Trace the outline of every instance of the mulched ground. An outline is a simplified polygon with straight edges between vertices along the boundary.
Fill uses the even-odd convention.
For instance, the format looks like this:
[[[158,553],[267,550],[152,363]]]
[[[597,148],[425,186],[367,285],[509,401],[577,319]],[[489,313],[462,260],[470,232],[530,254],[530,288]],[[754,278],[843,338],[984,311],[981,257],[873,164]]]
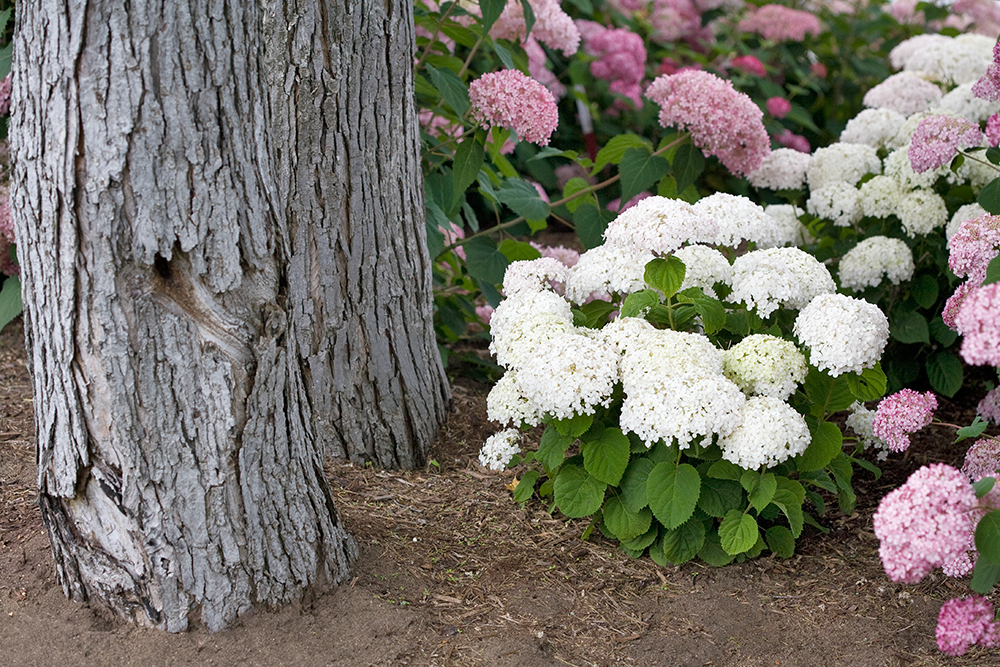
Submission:
[[[857,473],[858,509],[850,517],[831,511],[822,521],[829,534],[808,529],[792,559],[763,558],[717,570],[696,562],[662,569],[647,559],[633,560],[599,536],[580,540],[587,523],[549,515],[541,503],[515,504],[507,487],[518,471],[500,475],[482,469],[475,460],[481,443],[493,430],[485,415],[485,387],[460,378],[454,383],[455,409],[431,452],[431,463],[423,470],[397,473],[330,461],[327,469],[338,507],[362,551],[352,581],[336,590],[281,610],[260,612],[215,635],[197,629],[176,636],[127,626],[97,610],[66,601],[53,576],[48,546],[34,502],[34,465],[31,391],[20,330],[14,324],[0,336],[0,665],[495,665],[586,665],[879,666],[1000,664],[1000,653],[976,648],[957,660],[938,653],[933,634],[942,601],[968,592],[966,583],[935,575],[916,587],[892,584],[882,572],[870,519],[879,499],[921,465],[936,461],[960,465],[965,444],[953,445],[954,432],[935,426],[919,434],[906,458],[885,463],[881,480]],[[991,375],[977,371],[954,401],[943,400],[937,416],[955,423],[968,423]]]

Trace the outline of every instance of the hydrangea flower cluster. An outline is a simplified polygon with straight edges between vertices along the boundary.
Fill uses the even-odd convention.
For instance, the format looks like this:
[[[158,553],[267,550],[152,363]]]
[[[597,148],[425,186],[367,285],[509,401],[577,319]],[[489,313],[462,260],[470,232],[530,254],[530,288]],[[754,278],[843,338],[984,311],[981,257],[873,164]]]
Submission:
[[[963,655],[972,644],[992,648],[1000,646],[1000,624],[994,620],[995,615],[992,604],[984,597],[974,595],[967,598],[949,600],[943,604],[939,614],[936,632],[937,645],[943,653],[953,656]]]
[[[896,135],[905,118],[902,114],[891,109],[865,109],[849,121],[840,136],[840,143],[856,143],[865,144],[877,148],[886,146]]]
[[[565,293],[567,298],[574,303],[581,304],[593,298],[609,299],[611,292],[628,294],[645,288],[644,273],[645,264],[654,258],[653,253],[647,250],[639,250],[607,243],[583,253],[577,262],[568,273]]]
[[[981,284],[986,276],[986,269],[990,261],[1000,253],[1000,216],[989,215],[988,213],[964,222],[948,242],[950,252],[949,259],[949,266],[958,277],[966,277],[976,285]]]
[[[861,220],[863,214],[861,206],[859,190],[850,183],[843,181],[834,181],[816,189],[812,189],[806,204],[807,211],[811,214],[832,221],[835,226],[842,227],[850,226]]]
[[[793,9],[777,4],[767,4],[750,13],[739,22],[739,30],[757,34],[765,39],[777,42],[791,41],[800,42],[804,40],[806,35],[817,36],[820,31],[820,22],[816,16],[808,12]]]
[[[604,343],[573,332],[568,332],[553,338],[537,348],[517,373],[516,380],[519,390],[538,412],[560,419],[571,417],[575,414],[592,414],[598,404],[608,406],[614,386],[618,379],[618,356],[615,350]]]
[[[898,181],[890,176],[880,175],[872,178],[864,183],[858,190],[858,199],[861,211],[865,216],[881,218],[886,218],[895,213],[903,197],[902,190]]]
[[[528,0],[535,18],[530,36],[551,48],[561,51],[567,57],[574,55],[579,50],[580,34],[572,18],[562,10],[559,0]],[[526,24],[523,7],[520,0],[508,0],[504,9],[490,30],[490,36],[496,39],[508,39],[516,42],[526,39]]]
[[[881,400],[878,406],[873,425],[874,434],[886,443],[892,452],[904,452],[910,445],[909,435],[923,428],[932,422],[933,412],[937,407],[936,397],[930,392],[923,394],[910,389],[904,389]]]
[[[944,115],[932,115],[922,120],[913,134],[908,152],[913,169],[919,173],[939,168],[954,158],[960,148],[978,146],[983,139],[983,135],[978,126],[964,119],[951,117]]]
[[[874,447],[877,451],[877,460],[884,461],[888,458],[889,448],[887,444],[875,435],[873,425],[876,415],[876,411],[867,409],[863,403],[855,402],[849,407],[850,413],[846,419],[846,424],[858,437],[864,449]]]
[[[909,39],[896,46],[889,54],[890,62],[894,68],[912,72],[950,85],[972,83],[985,74],[990,62],[991,43],[966,36],[962,38],[954,38],[939,34],[924,34]]]
[[[489,437],[482,448],[479,455],[479,462],[485,467],[491,470],[498,471],[504,470],[514,456],[521,454],[520,443],[521,435],[518,429],[506,429]]]
[[[977,414],[985,420],[989,421],[996,425],[1000,426],[1000,387],[996,387],[990,390],[982,400],[977,404]],[[1000,455],[996,460],[1000,463]]]
[[[800,341],[810,349],[810,360],[813,365],[835,377],[847,372],[861,373],[865,368],[872,368],[879,361],[889,336],[888,319],[877,306],[866,301],[838,294],[822,294],[811,301],[799,314],[792,329]]]
[[[642,107],[642,81],[645,75],[645,67],[647,52],[641,36],[624,28],[608,29],[598,24],[597,29],[584,34],[584,48],[587,53],[597,58],[589,67],[594,77],[610,81],[610,91],[630,98],[636,107]]]
[[[775,190],[791,190],[803,187],[808,166],[811,160],[811,155],[788,148],[780,148],[774,150],[764,158],[760,166],[755,170],[747,174],[747,179],[754,187]]]
[[[693,244],[680,249],[673,255],[683,262],[686,268],[685,276],[679,291],[694,287],[699,287],[708,295],[718,297],[713,287],[717,283],[730,284],[732,269],[730,263],[720,251],[705,245]]]
[[[841,258],[839,265],[839,275],[841,287],[856,291],[861,291],[868,287],[877,287],[885,277],[894,285],[910,280],[915,269],[912,252],[903,240],[879,236],[873,236],[863,240]]]
[[[811,190],[819,189],[833,182],[846,182],[855,186],[866,174],[879,174],[882,169],[882,163],[873,147],[863,144],[854,144],[836,143],[829,146],[818,149],[813,153],[807,172],[807,181]]]
[[[671,75],[663,75],[654,80],[646,91],[646,96],[660,106],[659,123],[665,127],[673,126],[691,133],[692,142],[705,153],[716,156],[725,167],[735,174],[742,175],[751,172],[760,166],[762,160],[770,151],[770,141],[762,122],[763,113],[746,94],[735,91],[732,83],[707,72],[692,70],[684,70]]]
[[[791,104],[787,99],[780,97],[771,97],[766,102],[766,106],[769,113],[776,118],[780,119],[785,117],[791,110]]]
[[[742,422],[731,434],[721,436],[718,441],[724,459],[750,470],[765,466],[770,467],[805,451],[812,439],[805,418],[781,399],[768,396],[755,396],[747,399]]]
[[[964,555],[969,532],[972,526],[970,514],[977,506],[977,500],[969,479],[960,471],[948,465],[937,463],[921,468],[911,475],[905,484],[884,496],[873,518],[874,531],[880,542],[879,553],[886,573],[892,581],[912,584],[920,581],[935,568]]]
[[[503,290],[505,295],[512,296],[537,293],[551,286],[555,283],[564,283],[568,272],[568,267],[557,259],[549,257],[542,257],[538,259],[512,263],[505,272],[503,283]]]
[[[636,250],[644,250],[663,255],[673,252],[687,242],[697,242],[714,243],[718,234],[718,224],[703,211],[681,200],[652,195],[625,211],[609,224],[604,235],[609,244]]]
[[[573,321],[570,304],[558,295],[550,291],[542,291],[537,293],[525,294],[503,300],[492,313],[490,325],[492,338],[490,346],[491,353],[495,355],[499,364],[509,369],[519,369],[538,346],[560,334],[571,330]]]
[[[783,401],[793,394],[797,388],[804,380],[808,371],[808,366],[805,358],[793,342],[765,334],[755,334],[745,338],[737,344],[723,353],[723,373],[730,379],[745,393],[753,395],[769,396]]]
[[[782,241],[772,218],[766,214],[760,206],[745,197],[721,192],[717,192],[696,202],[692,208],[714,224],[717,231],[715,237],[706,241],[720,246],[737,247],[743,240],[755,243],[758,248],[768,248],[781,245]]]
[[[540,423],[543,416],[521,391],[517,381],[517,371],[509,370],[496,383],[487,396],[487,415],[490,420],[506,426],[519,426],[523,423],[534,427]]]
[[[748,308],[755,308],[762,318],[768,317],[781,305],[796,309],[804,309],[816,296],[835,292],[836,286],[828,270],[811,255],[797,248],[774,248],[750,252],[737,258],[732,266],[732,292],[726,299],[733,303],[745,302]]]
[[[494,126],[510,129],[521,139],[544,146],[548,144],[550,136],[558,124],[558,112],[553,94],[540,83],[516,70],[503,70],[484,74],[469,85],[469,95],[473,119],[487,129]]]
[[[866,107],[875,108],[890,109],[906,116],[925,110],[941,100],[942,94],[940,88],[911,72],[904,71],[890,76],[881,83],[870,89],[863,97],[863,103]]]
[[[1000,42],[992,49],[993,60],[982,77],[977,80],[973,86],[972,90],[974,95],[979,98],[990,101],[995,101],[1000,100]]]
[[[905,233],[912,238],[918,235],[925,235],[930,233],[935,229],[945,226],[948,221],[948,216],[946,204],[943,198],[932,190],[919,188],[908,193],[901,197],[896,212]]]
[[[964,360],[971,365],[984,365],[1000,366],[1000,283],[993,283],[973,290],[963,301],[955,321],[956,329],[964,336],[960,352]]]
[[[733,67],[746,73],[761,77],[766,76],[766,71],[763,63],[756,57],[752,55],[742,55],[733,59],[731,63]]]

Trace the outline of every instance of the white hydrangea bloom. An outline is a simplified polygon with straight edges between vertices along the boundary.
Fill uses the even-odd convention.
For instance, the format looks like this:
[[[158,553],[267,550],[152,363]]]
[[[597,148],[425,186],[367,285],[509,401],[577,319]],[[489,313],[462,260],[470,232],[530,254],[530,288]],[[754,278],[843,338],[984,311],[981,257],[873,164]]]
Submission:
[[[749,397],[744,407],[742,424],[729,435],[720,437],[718,441],[723,458],[743,468],[750,470],[774,466],[805,451],[811,442],[811,436],[805,419],[789,405],[779,399],[766,396]]]
[[[895,180],[903,191],[907,191],[920,188],[932,188],[938,177],[946,171],[951,174],[950,168],[946,165],[941,168],[918,173],[913,170],[907,151],[908,146],[894,150],[889,153],[884,162],[884,171],[885,175]]]
[[[863,240],[842,257],[839,264],[839,274],[841,287],[856,291],[861,291],[868,287],[875,287],[882,283],[883,277],[888,278],[892,284],[897,285],[903,280],[910,280],[915,269],[912,252],[903,240],[879,236],[873,236]]]
[[[680,291],[693,287],[700,287],[706,295],[718,298],[713,285],[718,282],[729,285],[732,270],[729,262],[720,251],[705,245],[691,245],[680,249],[674,255],[683,262],[686,268],[685,277],[680,287]]]
[[[892,150],[902,148],[906,149],[909,145],[913,134],[923,119],[933,114],[929,110],[912,114],[907,117],[905,122],[900,126],[896,136],[886,144],[886,148]]]
[[[761,318],[766,318],[781,305],[796,309],[801,309],[818,295],[835,291],[836,286],[827,268],[811,255],[797,248],[792,247],[754,251],[737,258],[733,264],[732,291],[727,300],[733,303],[745,302],[748,308],[756,308]]]
[[[655,327],[644,319],[635,317],[620,317],[607,324],[597,332],[596,338],[606,343],[616,350],[619,355],[624,355],[633,344],[640,344],[650,335],[657,331]]]
[[[774,190],[792,190],[804,187],[806,170],[812,157],[807,153],[788,148],[780,148],[771,151],[769,155],[765,156],[760,166],[755,170],[747,175],[747,179],[753,187]]]
[[[902,198],[903,193],[897,180],[891,177],[882,175],[874,177],[860,186],[859,191],[859,202],[862,213],[866,216],[880,218],[886,218],[897,213],[895,212]]]
[[[843,143],[835,143],[829,146],[817,149],[813,154],[807,172],[807,181],[811,190],[817,190],[831,183],[841,181],[856,185],[864,175],[881,173],[882,165],[875,148],[865,144]]]
[[[835,226],[842,227],[848,227],[861,220],[863,216],[860,205],[860,193],[854,185],[841,181],[835,181],[817,189],[812,190],[806,204],[809,213],[824,219],[832,221]]]
[[[886,108],[894,110],[905,116],[925,110],[936,104],[942,97],[941,91],[937,86],[911,72],[905,71],[890,76],[882,82],[871,89],[864,95],[863,103],[866,107],[875,108]]]
[[[976,202],[964,205],[958,209],[947,224],[945,233],[946,239],[950,241],[951,237],[957,232],[963,222],[976,218],[987,213],[983,207]]]
[[[723,353],[724,374],[746,393],[773,397],[785,401],[804,380],[808,371],[806,359],[793,342],[765,334],[755,334],[745,338],[736,345]]]
[[[909,193],[902,198],[898,206],[897,215],[907,235],[911,237],[928,234],[937,228],[946,225],[948,218],[947,208],[943,198],[931,190],[918,189]]]
[[[593,296],[608,298],[611,292],[626,294],[647,288],[644,279],[645,265],[655,257],[652,252],[621,247],[606,243],[582,254],[576,264],[568,271],[565,290],[566,298],[575,303],[582,304]]]
[[[743,407],[747,399],[736,385],[722,375],[696,369],[691,372],[661,376],[659,382],[646,384],[626,391],[620,418],[620,425],[623,431],[636,433],[648,446],[662,439],[668,443],[675,438],[681,450],[687,448],[695,438],[712,434],[727,435],[737,428],[743,418]]]
[[[523,422],[535,427],[541,420],[541,415],[538,410],[519,388],[516,379],[517,375],[516,371],[508,371],[497,382],[490,391],[487,397],[487,414],[490,420],[506,426],[518,426]]]
[[[889,448],[887,443],[877,437],[874,433],[873,423],[878,411],[868,410],[861,402],[855,402],[850,407],[851,414],[846,419],[846,426],[852,430],[858,437],[864,448],[874,447],[878,450],[877,459],[884,462],[888,457]]]
[[[525,294],[504,299],[493,312],[490,323],[490,331],[492,338],[489,349],[496,357],[497,363],[508,369],[518,369],[538,345],[554,337],[572,330],[573,322],[570,304],[564,299],[551,291]]]
[[[563,263],[556,259],[548,257],[543,257],[533,260],[524,260],[512,262],[506,269],[503,282],[503,292],[508,297],[550,290],[552,289],[552,283],[561,283],[565,282],[568,269]]]
[[[985,122],[992,115],[1000,111],[1000,102],[990,101],[975,97],[972,92],[972,83],[966,83],[955,88],[943,96],[941,100],[931,112],[965,119],[977,124]]]
[[[695,210],[714,221],[718,234],[705,242],[735,248],[743,240],[754,242],[765,247],[772,247],[778,243],[777,230],[773,219],[766,215],[761,207],[746,197],[719,192],[699,200],[694,206]]]
[[[484,444],[478,457],[481,464],[490,470],[501,471],[505,469],[512,458],[521,452],[520,444],[521,434],[517,429],[506,429],[489,437]]]
[[[900,70],[906,68],[906,64],[910,58],[924,50],[933,48],[937,44],[952,42],[952,38],[936,33],[929,33],[915,36],[908,39],[904,40],[891,50],[889,54],[889,60],[893,69]]]
[[[899,128],[905,121],[905,117],[901,114],[890,109],[864,109],[848,122],[839,139],[841,143],[849,143],[866,144],[877,149],[884,146],[896,136]]]
[[[517,385],[521,392],[541,413],[550,415],[558,419],[565,419],[580,414],[593,414],[597,405],[607,406],[610,402],[612,391],[618,379],[618,355],[615,349],[605,343],[574,333],[567,333],[556,337],[539,346],[515,376]]]
[[[721,350],[715,347],[706,336],[700,334],[653,329],[628,342],[620,363],[620,374],[625,392],[630,393],[644,388],[658,385],[664,377],[694,372],[702,372],[721,375],[723,366]]]
[[[777,224],[779,231],[778,235],[780,241],[779,246],[787,245],[802,246],[815,240],[804,225],[799,220],[799,216],[803,214],[801,210],[790,204],[773,204],[764,207],[765,213],[774,219]]]
[[[644,250],[659,254],[669,254],[688,242],[711,242],[716,236],[716,225],[685,201],[657,196],[649,196],[622,213],[607,226],[604,237],[608,243],[639,251]]]
[[[973,83],[986,73],[987,68],[992,62],[991,52],[985,55],[973,44],[950,38],[930,41],[909,53],[903,64],[904,71],[909,71],[925,78],[951,85],[958,84]]]
[[[810,360],[813,365],[835,377],[846,372],[860,373],[866,368],[871,368],[879,361],[889,336],[888,319],[877,306],[866,301],[839,294],[824,294],[817,297],[801,310],[792,329],[800,341],[810,349]]]

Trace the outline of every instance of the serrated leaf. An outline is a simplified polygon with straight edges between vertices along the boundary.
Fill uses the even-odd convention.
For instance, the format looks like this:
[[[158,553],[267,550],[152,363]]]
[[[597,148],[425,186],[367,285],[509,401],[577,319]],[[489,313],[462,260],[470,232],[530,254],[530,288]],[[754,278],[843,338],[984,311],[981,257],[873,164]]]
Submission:
[[[618,427],[604,428],[604,430],[598,439],[584,443],[581,449],[584,459],[584,466],[591,475],[611,486],[618,485],[628,464],[630,455],[629,451],[630,447],[628,439]]]
[[[482,34],[485,38],[488,34],[490,29],[501,14],[506,5],[506,0],[480,0],[479,5],[481,10],[483,27]]]
[[[529,219],[537,220],[547,218],[549,214],[549,206],[540,196],[538,192],[532,185],[521,179],[513,178],[508,178],[497,193],[498,200],[505,204],[516,213]]]
[[[809,399],[812,403],[811,414],[818,418],[823,418],[825,415],[847,409],[855,400],[854,396],[844,375],[834,378],[811,366],[803,386]]]
[[[701,560],[714,567],[722,567],[730,563],[734,560],[735,556],[726,553],[722,548],[717,534],[707,534],[702,548],[697,555]]]
[[[844,377],[847,382],[853,396],[862,402],[877,400],[884,396],[887,385],[887,378],[881,367],[880,362],[876,362],[875,367],[864,369],[860,375],[856,373],[845,373]]]
[[[987,285],[1000,282],[1000,255],[999,255],[991,260],[987,266],[986,276],[983,282],[983,285]]]
[[[433,85],[458,116],[464,116],[470,106],[467,86],[458,76],[455,72],[447,68],[436,68],[429,64],[425,65]]]
[[[507,238],[501,241],[498,247],[499,251],[511,262],[520,261],[528,261],[540,258],[542,254],[528,242]]]
[[[677,465],[670,461],[659,463],[651,470],[647,479],[647,499],[654,516],[669,530],[677,527],[689,519],[694,511],[700,493],[701,477],[697,470],[688,463]]]
[[[666,258],[655,258],[647,263],[644,270],[644,279],[647,285],[661,291],[668,298],[676,294],[683,282],[686,272],[686,268],[682,260],[673,255]]]
[[[621,201],[623,205],[633,197],[652,186],[669,171],[670,166],[665,158],[651,154],[649,150],[645,148],[628,148],[618,165],[621,188]]]
[[[626,509],[632,512],[637,512],[648,505],[646,486],[648,475],[656,463],[645,457],[636,457],[629,462],[619,484],[620,497]]]
[[[986,476],[973,483],[973,488],[977,498],[981,498],[991,491],[996,482],[996,478],[991,476]],[[995,470],[993,474],[997,474]]]
[[[590,475],[582,467],[571,464],[564,464],[560,469],[555,481],[554,489],[556,506],[566,516],[572,518],[579,518],[589,516],[601,508],[604,501],[606,485]]]
[[[745,514],[738,509],[734,509],[727,513],[720,524],[718,529],[721,546],[729,555],[736,555],[746,552],[754,547],[758,540],[759,534],[757,522],[751,515]]]
[[[995,215],[1000,214],[1000,178],[995,178],[984,187],[977,198],[977,202],[988,212]]]
[[[721,301],[706,295],[698,286],[684,290],[676,295],[678,301],[691,303],[701,318],[704,331],[709,335],[713,335],[727,325],[727,315],[725,307]]]
[[[705,168],[706,162],[704,154],[689,141],[678,147],[673,157],[672,171],[675,181],[675,186],[678,192],[683,192],[686,188],[694,183]]]
[[[996,583],[1000,580],[1000,566],[994,563],[980,557],[977,560],[970,583],[970,587],[973,591],[982,595],[988,594]]]
[[[563,188],[562,197],[564,199],[591,187],[587,181],[579,177],[575,177],[568,180]],[[567,202],[565,205],[571,213],[575,213],[578,208],[582,205],[588,204],[593,206],[597,206],[597,201],[593,193],[589,193]]]
[[[596,299],[580,306],[580,310],[586,317],[586,326],[600,330],[607,321],[609,315],[618,310],[618,306],[612,302]]]
[[[472,277],[495,285],[502,283],[505,272],[510,262],[499,250],[495,243],[483,238],[475,238],[464,244],[467,270]]]
[[[985,515],[978,523],[975,533],[975,544],[979,554],[979,558],[1000,566],[1000,510],[994,510]]]
[[[926,320],[920,313],[914,311],[897,315],[890,324],[890,334],[896,340],[903,343],[930,343],[928,324]]]
[[[23,305],[21,295],[21,284],[18,276],[8,276],[3,279],[3,285],[0,289],[0,331],[14,319],[23,312]]]
[[[578,438],[586,432],[591,426],[593,422],[593,415],[575,415],[572,417],[556,420],[553,423],[560,434],[574,438]]]
[[[532,496],[534,492],[534,486],[540,474],[537,470],[530,470],[523,475],[515,488],[513,496],[516,502],[523,503],[529,500]]]
[[[702,548],[705,542],[706,530],[702,521],[692,518],[677,528],[664,532],[659,539],[650,548],[650,557],[658,564],[662,566],[669,564],[679,565],[690,560],[696,556]]]
[[[452,198],[452,208],[456,204],[471,184],[476,181],[480,169],[485,159],[485,150],[475,139],[467,138],[459,144],[454,156],[452,174],[453,181]]]
[[[962,386],[964,381],[964,365],[958,357],[947,351],[938,351],[928,356],[925,366],[931,387],[938,393],[952,398]]]
[[[655,291],[651,290],[642,290],[632,293],[627,296],[623,302],[620,311],[620,317],[642,317],[647,313],[649,309],[660,304],[659,297]]]
[[[708,476],[714,478],[719,479],[732,480],[738,482],[741,480],[743,469],[728,460],[720,459],[712,464],[708,471]]]
[[[775,474],[770,472],[762,474],[752,471],[745,471],[741,479],[741,484],[748,494],[748,500],[758,513],[762,511],[771,501],[777,488],[777,483]]]
[[[628,540],[645,534],[650,528],[652,521],[652,514],[648,508],[643,508],[636,512],[629,511],[619,497],[612,496],[605,501],[602,512],[605,524],[618,540]]]
[[[697,507],[710,516],[716,518],[723,518],[730,510],[746,507],[742,487],[738,482],[728,479],[717,479],[709,477],[702,480]]]
[[[800,455],[794,459],[798,470],[802,472],[821,470],[837,455],[841,452],[842,447],[843,435],[839,428],[833,423],[824,421],[819,423],[814,426],[810,425],[811,441],[806,450]]]
[[[622,548],[629,552],[633,552],[637,551],[640,553],[652,544],[657,539],[659,532],[658,526],[654,523],[647,532],[635,538],[620,541]]]
[[[613,214],[592,204],[585,204],[578,207],[573,216],[577,234],[586,249],[591,249],[599,246],[604,243],[603,235],[608,224],[613,218]]]
[[[769,527],[765,534],[765,538],[768,548],[778,556],[784,559],[790,558],[794,555],[795,545],[795,539],[788,528],[780,525]]]
[[[565,452],[574,441],[576,437],[561,435],[554,426],[548,425],[542,435],[536,457],[537,460],[542,463],[546,470],[555,470],[562,464],[565,459]]]
[[[651,150],[651,143],[646,139],[634,134],[622,134],[611,138],[597,153],[591,175],[596,175],[609,164],[619,164],[628,149],[633,148],[645,150],[648,154]]]

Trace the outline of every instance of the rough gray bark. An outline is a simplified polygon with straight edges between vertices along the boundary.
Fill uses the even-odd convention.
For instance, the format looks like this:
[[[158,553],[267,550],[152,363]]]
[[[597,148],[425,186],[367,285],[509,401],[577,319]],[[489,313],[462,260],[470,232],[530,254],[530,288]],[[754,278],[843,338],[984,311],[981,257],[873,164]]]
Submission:
[[[357,551],[340,524],[321,470],[326,453],[391,467],[421,464],[450,397],[430,328],[430,273],[424,238],[411,67],[412,27],[409,2],[288,2],[29,0],[19,2],[11,131],[13,163],[12,191],[36,409],[40,504],[63,588],[73,599],[99,601],[138,623],[179,632],[198,616],[213,631],[252,607],[286,603],[313,585],[339,582]]]

